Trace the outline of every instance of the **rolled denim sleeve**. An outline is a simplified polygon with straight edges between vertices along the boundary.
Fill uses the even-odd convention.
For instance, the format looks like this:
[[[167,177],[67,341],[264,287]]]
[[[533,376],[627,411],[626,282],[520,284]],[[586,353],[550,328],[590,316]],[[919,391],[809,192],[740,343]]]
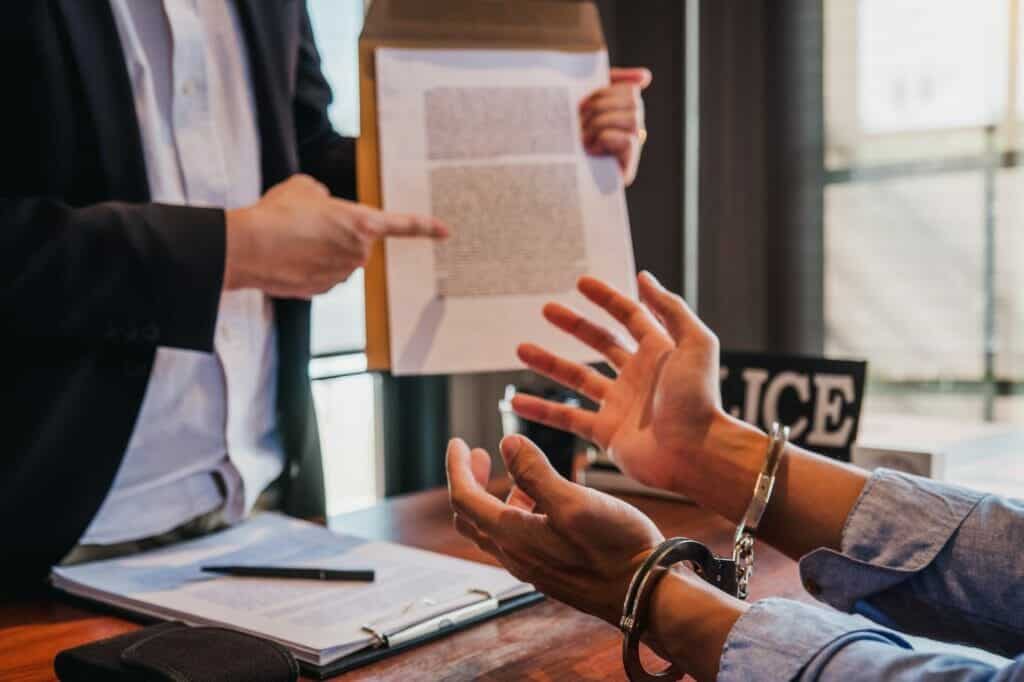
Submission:
[[[962,656],[917,652],[899,635],[881,628],[860,616],[843,614],[824,608],[783,599],[767,599],[755,603],[737,622],[728,636],[720,663],[718,682],[849,682],[863,680],[894,682],[1024,682],[1024,656],[1000,668]]]
[[[1024,652],[1024,585],[1020,548],[1024,546],[1024,504],[1018,502],[887,470],[879,470],[872,476],[846,521],[840,552],[822,548],[807,555],[800,562],[801,576],[808,593],[840,610],[860,613],[887,627],[940,640],[964,643],[1012,657]]]
[[[754,603],[733,627],[727,639],[719,665],[718,682],[736,682],[754,680],[786,681],[803,679],[803,673],[818,659],[829,651],[862,641],[875,642],[902,652],[911,646],[903,639],[874,625],[862,617],[852,616],[786,599],[765,599]]]
[[[894,682],[1022,682],[1024,678],[1024,656],[1002,667],[995,667],[987,663],[961,656],[909,651],[876,639],[859,638],[849,640],[841,639],[826,647],[814,657],[802,671],[797,679],[801,682],[833,682],[863,680]]]

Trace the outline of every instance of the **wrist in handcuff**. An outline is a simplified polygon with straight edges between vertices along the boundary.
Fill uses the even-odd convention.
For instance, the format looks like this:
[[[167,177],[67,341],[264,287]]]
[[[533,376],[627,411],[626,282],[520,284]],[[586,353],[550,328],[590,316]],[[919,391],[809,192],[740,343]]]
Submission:
[[[735,533],[732,557],[716,557],[701,541],[685,538],[670,538],[657,547],[635,573],[626,597],[620,627],[624,634],[623,651],[623,664],[628,677],[634,681],[674,680],[682,676],[683,671],[678,664],[686,660],[676,656],[672,657],[673,664],[662,672],[651,675],[641,664],[638,657],[638,644],[650,626],[651,614],[655,613],[654,595],[674,566],[685,562],[693,566],[697,575],[712,586],[741,600],[746,598],[748,583],[753,572],[753,553],[754,537],[771,497],[775,479],[789,436],[789,428],[776,423],[773,427],[762,467],[756,482],[751,499]],[[723,639],[728,630],[720,627],[713,631]]]
[[[763,431],[748,423],[723,412],[714,418],[702,445],[699,455],[691,457],[685,467],[676,474],[673,490],[692,499],[701,506],[712,509],[728,519],[741,519],[748,504],[750,491],[762,467],[770,436]]]
[[[675,661],[690,674],[694,675],[706,668],[717,667],[717,656],[734,625],[749,608],[748,604],[711,586],[681,564],[668,569],[651,594],[648,606],[647,628],[643,636],[644,643],[663,659]],[[685,604],[685,608],[679,608],[680,604]]]

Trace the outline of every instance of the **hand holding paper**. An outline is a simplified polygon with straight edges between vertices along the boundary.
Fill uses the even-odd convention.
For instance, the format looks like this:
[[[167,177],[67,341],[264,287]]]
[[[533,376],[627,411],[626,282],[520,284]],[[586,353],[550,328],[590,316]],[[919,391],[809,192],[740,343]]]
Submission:
[[[613,155],[617,158],[626,186],[631,185],[636,176],[642,148],[646,138],[644,107],[642,93],[652,82],[652,74],[647,68],[611,68],[610,73],[610,85],[594,92],[581,102],[580,107],[584,146],[588,153],[595,155]]]

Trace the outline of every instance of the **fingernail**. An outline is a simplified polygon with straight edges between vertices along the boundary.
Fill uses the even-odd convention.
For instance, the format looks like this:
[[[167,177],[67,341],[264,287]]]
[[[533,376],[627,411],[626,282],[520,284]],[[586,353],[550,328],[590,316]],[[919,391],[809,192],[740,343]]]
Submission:
[[[652,285],[660,289],[664,288],[654,275],[646,270],[641,271],[641,277],[643,277]]]
[[[522,439],[517,435],[513,434],[503,438],[500,445],[501,450],[504,456],[510,457],[516,454],[522,447]]]

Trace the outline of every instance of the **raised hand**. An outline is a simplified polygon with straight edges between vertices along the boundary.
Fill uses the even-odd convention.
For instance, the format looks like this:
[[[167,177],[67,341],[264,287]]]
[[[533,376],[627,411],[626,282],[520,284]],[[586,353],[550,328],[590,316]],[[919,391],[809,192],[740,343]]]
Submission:
[[[385,237],[442,238],[448,236],[448,228],[437,219],[423,216],[391,213],[330,196],[326,187],[308,175],[295,175],[269,189],[253,206],[227,211],[227,259],[224,281],[225,289],[258,288],[273,296],[307,298],[325,292],[346,279],[366,262],[375,241]]]
[[[636,177],[641,152],[646,136],[642,91],[652,83],[652,73],[646,68],[613,68],[610,72],[610,85],[596,91],[583,100],[580,105],[584,146],[588,153],[595,155],[613,155],[617,158],[626,186],[630,185]]]
[[[586,396],[600,405],[596,413],[526,395],[516,395],[511,404],[521,417],[574,433],[601,446],[625,473],[646,485],[687,493],[711,426],[721,413],[718,340],[679,297],[664,289],[652,275],[643,272],[638,279],[642,306],[595,277],[582,277],[577,285],[582,294],[622,324],[632,336],[632,342],[622,340],[612,332],[564,306],[551,302],[542,311],[548,321],[602,354],[618,374],[610,379],[587,366],[567,360],[533,344],[520,345],[518,355],[529,368]]]
[[[664,539],[653,522],[637,509],[618,499],[568,481],[558,474],[535,444],[521,436],[508,436],[501,442],[501,452],[516,487],[505,503],[494,497],[484,488],[490,472],[490,457],[484,450],[471,450],[460,438],[450,441],[447,462],[450,495],[457,530],[495,557],[516,577],[532,584],[547,595],[612,623],[617,623],[632,575],[650,552]]]

